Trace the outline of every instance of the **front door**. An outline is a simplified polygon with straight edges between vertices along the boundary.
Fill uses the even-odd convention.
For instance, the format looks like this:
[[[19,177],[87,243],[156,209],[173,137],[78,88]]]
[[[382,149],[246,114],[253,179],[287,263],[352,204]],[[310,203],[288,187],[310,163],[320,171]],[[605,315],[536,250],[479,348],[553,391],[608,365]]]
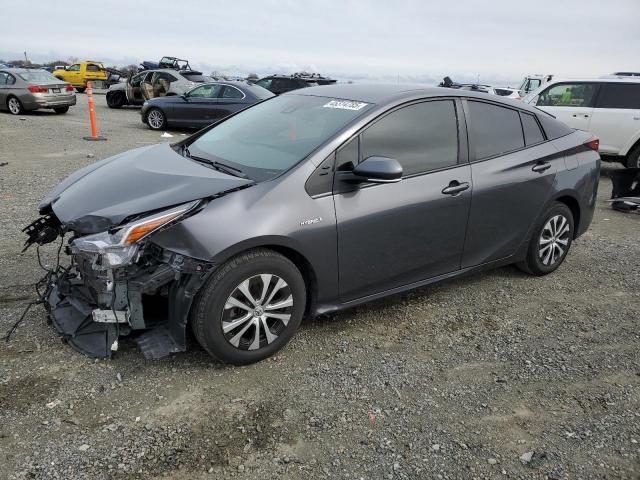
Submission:
[[[223,86],[219,84],[206,84],[193,89],[186,94],[184,103],[176,104],[175,111],[176,120],[182,124],[197,128],[206,126],[217,121],[222,114],[220,113],[219,98]]]
[[[144,99],[141,92],[141,83],[144,78],[151,75],[151,72],[142,72],[135,75],[128,80],[126,86],[126,95],[127,99],[130,104],[136,104],[143,103]]]
[[[598,83],[578,82],[568,82],[555,84],[549,87],[539,94],[538,98],[532,103],[543,110],[548,112],[572,128],[590,132],[590,125],[593,112],[593,103],[595,99],[598,87]]]
[[[460,164],[459,143],[466,149],[466,142],[464,138],[459,141],[456,104],[452,99],[417,103],[397,109],[379,119],[336,153],[335,202],[338,235],[339,287],[342,300],[348,301],[458,270],[460,266],[472,190],[470,168],[466,161]],[[383,156],[397,159],[403,167],[403,178],[399,183],[354,185],[348,181],[354,164],[371,156]]]

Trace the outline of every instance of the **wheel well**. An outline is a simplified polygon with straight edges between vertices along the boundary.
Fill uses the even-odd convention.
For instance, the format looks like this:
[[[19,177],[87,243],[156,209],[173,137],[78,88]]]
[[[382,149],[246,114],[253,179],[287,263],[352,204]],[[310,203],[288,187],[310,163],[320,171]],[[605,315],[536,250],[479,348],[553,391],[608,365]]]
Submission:
[[[625,159],[628,159],[635,153],[636,149],[640,148],[640,137],[630,148],[625,156]]]
[[[307,301],[305,314],[313,310],[312,308],[315,304],[317,296],[317,278],[313,267],[307,259],[297,251],[290,248],[279,245],[265,245],[260,248],[268,248],[288,258],[300,271],[305,281],[307,292]]]
[[[566,205],[571,211],[573,216],[574,222],[574,234],[579,231],[580,221],[580,206],[577,200],[570,196],[561,196],[555,200]]]

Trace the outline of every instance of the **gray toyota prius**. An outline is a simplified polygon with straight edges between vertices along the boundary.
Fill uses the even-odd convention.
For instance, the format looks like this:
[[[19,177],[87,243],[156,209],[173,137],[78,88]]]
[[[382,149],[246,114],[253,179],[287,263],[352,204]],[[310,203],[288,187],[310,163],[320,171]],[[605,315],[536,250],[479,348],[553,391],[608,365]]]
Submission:
[[[337,310],[488,267],[515,264],[532,275],[549,275],[565,260],[573,240],[586,231],[593,217],[599,174],[598,139],[565,126],[546,113],[522,103],[471,91],[403,86],[332,85],[299,90],[265,100],[179,142],[143,147],[94,163],[65,179],[39,204],[41,217],[26,228],[27,246],[56,242],[66,255],[38,284],[51,321],[71,346],[88,355],[109,358],[117,349],[120,336],[132,335],[146,357],[157,358],[186,349],[188,328],[207,352],[224,363],[243,364],[259,361],[277,352],[290,340],[303,318]]]

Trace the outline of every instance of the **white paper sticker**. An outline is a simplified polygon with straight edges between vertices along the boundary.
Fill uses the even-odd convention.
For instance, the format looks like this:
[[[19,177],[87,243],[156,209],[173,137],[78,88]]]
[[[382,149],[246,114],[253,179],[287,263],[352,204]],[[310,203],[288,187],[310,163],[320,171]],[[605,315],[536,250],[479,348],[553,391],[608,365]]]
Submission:
[[[327,103],[322,107],[328,108],[343,109],[350,110],[354,110],[356,111],[362,109],[369,104],[361,102],[346,100],[332,100]]]

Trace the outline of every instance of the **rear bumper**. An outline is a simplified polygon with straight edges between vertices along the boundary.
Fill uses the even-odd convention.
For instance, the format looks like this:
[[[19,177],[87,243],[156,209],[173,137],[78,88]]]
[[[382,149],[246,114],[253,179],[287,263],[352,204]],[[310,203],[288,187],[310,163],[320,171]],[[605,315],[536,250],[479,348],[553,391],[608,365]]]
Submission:
[[[74,92],[68,95],[31,95],[21,98],[24,108],[28,110],[33,110],[41,108],[55,108],[76,105],[76,96]]]

